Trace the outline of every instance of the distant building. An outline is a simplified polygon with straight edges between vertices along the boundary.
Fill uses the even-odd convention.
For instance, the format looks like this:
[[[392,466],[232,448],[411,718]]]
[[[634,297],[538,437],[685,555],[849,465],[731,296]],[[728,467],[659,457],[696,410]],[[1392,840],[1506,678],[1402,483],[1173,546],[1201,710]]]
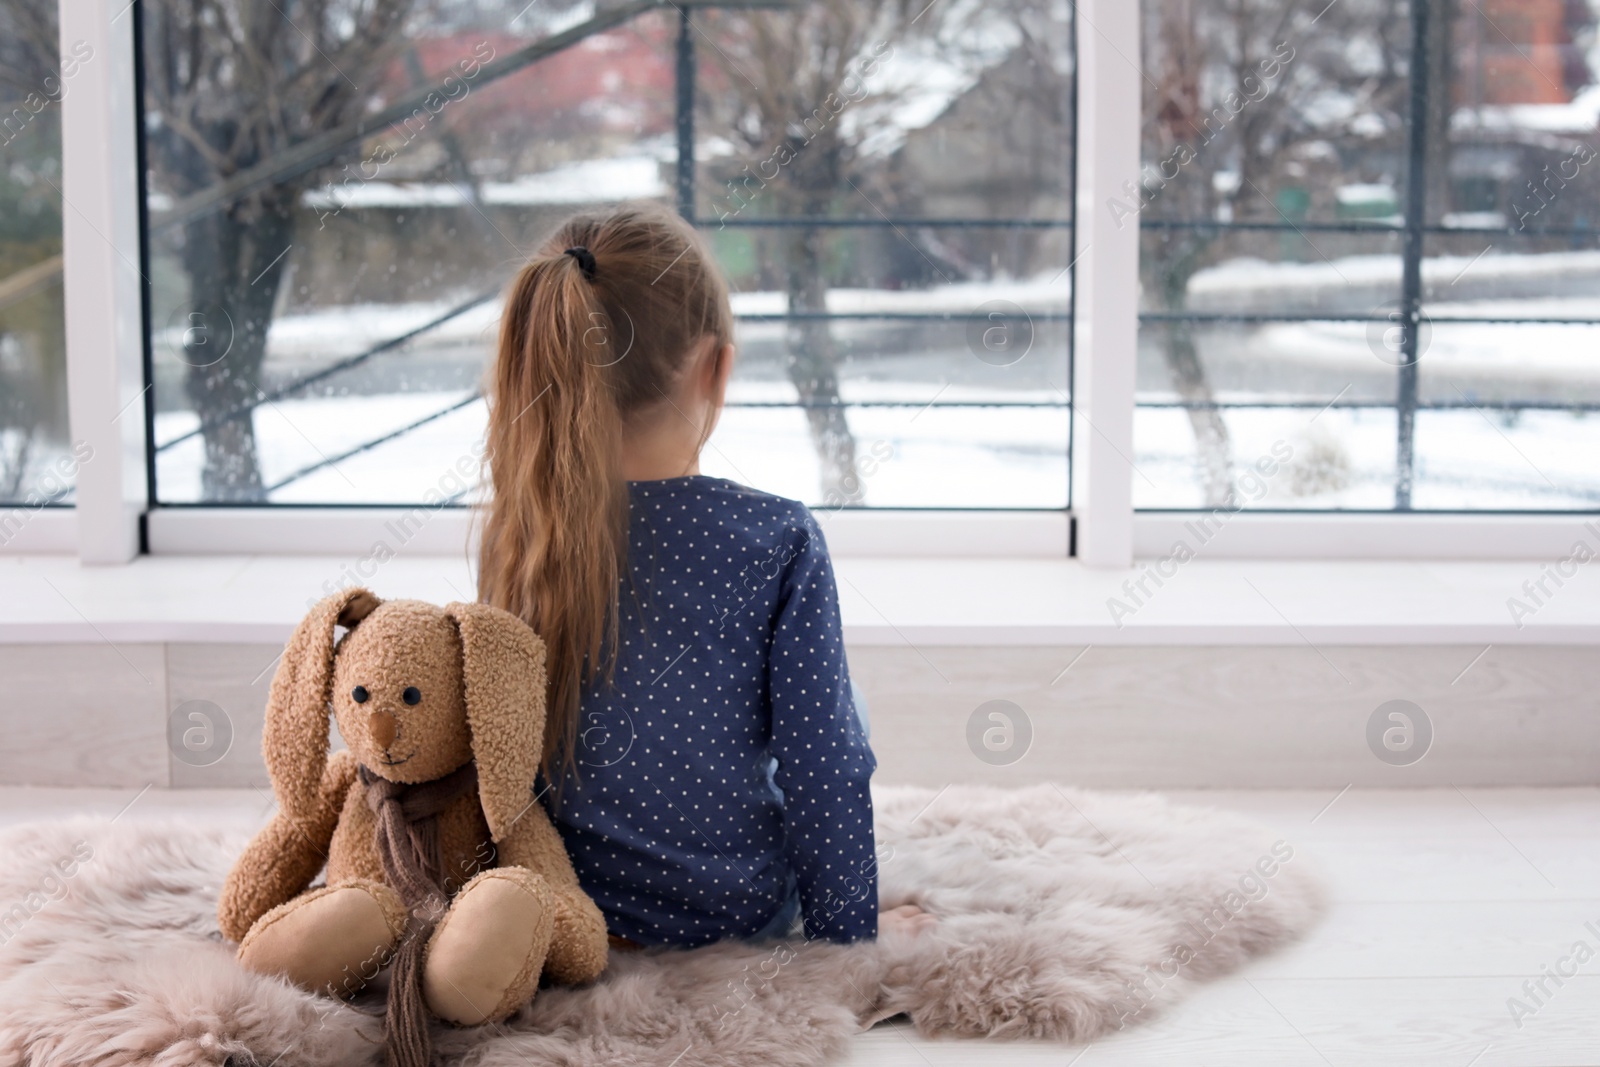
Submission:
[[[492,84],[471,88],[464,99],[446,105],[436,126],[456,136],[475,173],[483,177],[512,177],[541,172],[560,164],[604,157],[616,148],[673,130],[674,73],[670,33],[661,19],[640,18],[614,30],[586,38]],[[501,61],[533,43],[530,38],[502,33],[469,31],[443,37],[419,39],[390,65],[378,94],[391,98],[420,84],[440,80],[458,64],[477,55],[492,54],[492,62]],[[444,144],[438,136],[428,136],[411,143],[390,169],[390,177],[400,179],[428,176],[440,163]]]
[[[1591,78],[1575,41],[1595,19],[1586,0],[1475,0],[1458,8],[1455,34],[1460,75],[1454,86],[1457,107],[1532,104],[1566,104]]]
[[[1600,224],[1594,210],[1600,185],[1600,163],[1589,162],[1600,143],[1600,93],[1579,42],[1588,39],[1597,17],[1588,0],[1476,0],[1458,7],[1453,39],[1452,104],[1448,169],[1454,222],[1466,225],[1501,225],[1524,230],[1568,230]]]
[[[1019,51],[982,69],[970,84],[944,102],[908,100],[906,111],[929,110],[930,119],[906,131],[888,166],[889,182],[904,214],[945,219],[1060,220],[1071,219],[1074,157],[1072,82],[1070,72],[1055,69],[1039,56]],[[901,241],[888,245],[908,283],[932,280],[934,260],[959,277],[993,272],[1020,278],[1058,269],[1071,259],[1069,229],[972,226],[919,231],[920,252]]]

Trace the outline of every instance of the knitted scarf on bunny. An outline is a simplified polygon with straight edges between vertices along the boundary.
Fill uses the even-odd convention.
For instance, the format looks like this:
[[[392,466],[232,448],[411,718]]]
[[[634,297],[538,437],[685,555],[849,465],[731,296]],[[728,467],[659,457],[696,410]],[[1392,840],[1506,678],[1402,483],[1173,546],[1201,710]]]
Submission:
[[[400,894],[410,916],[393,960],[387,1002],[386,1067],[428,1067],[432,1055],[427,1013],[422,990],[422,957],[434,928],[448,905],[447,893],[440,883],[442,863],[438,833],[438,816],[459,796],[477,785],[476,764],[470,762],[442,778],[423,783],[410,784],[388,781],[361,765],[357,771],[369,806],[377,817],[376,844],[387,882]]]

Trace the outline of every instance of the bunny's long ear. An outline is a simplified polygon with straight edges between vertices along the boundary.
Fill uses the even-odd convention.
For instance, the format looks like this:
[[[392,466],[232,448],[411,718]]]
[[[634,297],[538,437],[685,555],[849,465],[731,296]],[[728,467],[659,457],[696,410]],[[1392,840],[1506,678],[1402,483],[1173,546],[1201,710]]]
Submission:
[[[525,622],[508,612],[483,604],[452,603],[444,610],[456,622],[461,636],[466,710],[477,771],[481,803],[494,841],[501,842],[534,801],[532,790],[542,756],[546,687],[544,643]]]
[[[335,625],[353,627],[382,602],[364,588],[350,588],[327,597],[317,603],[297,627],[286,648],[270,689],[263,733],[263,755],[280,809],[293,821],[314,817],[329,746],[329,708]]]

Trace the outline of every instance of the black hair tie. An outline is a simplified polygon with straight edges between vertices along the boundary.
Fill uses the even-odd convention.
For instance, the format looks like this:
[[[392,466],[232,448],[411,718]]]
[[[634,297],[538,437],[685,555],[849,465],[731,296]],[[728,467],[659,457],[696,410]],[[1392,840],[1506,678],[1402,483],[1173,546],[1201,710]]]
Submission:
[[[577,261],[586,278],[591,282],[595,279],[596,269],[596,261],[594,256],[585,246],[574,246],[564,250],[564,254],[571,256]]]

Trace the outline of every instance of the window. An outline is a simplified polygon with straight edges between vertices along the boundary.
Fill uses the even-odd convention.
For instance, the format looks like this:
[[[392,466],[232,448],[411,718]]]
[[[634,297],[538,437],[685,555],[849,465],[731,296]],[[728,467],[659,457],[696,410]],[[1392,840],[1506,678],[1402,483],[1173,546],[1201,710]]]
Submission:
[[[879,0],[448,0],[340,0],[276,6],[221,0],[139,0],[120,23],[47,0],[0,0],[0,128],[0,548],[58,551],[87,529],[83,558],[114,559],[133,551],[357,550],[400,510],[449,508],[421,551],[454,550],[466,536],[485,414],[481,385],[506,283],[557,221],[574,211],[654,199],[699,226],[733,283],[742,354],[703,468],[829,509],[851,509],[838,538],[858,552],[1081,554],[1097,567],[1166,548],[1196,510],[1257,511],[1218,555],[1540,557],[1566,544],[1600,501],[1600,66],[1600,0],[1190,0],[1186,3],[1043,0],[902,4]],[[144,324],[144,375],[129,342],[85,339],[74,353],[70,429],[61,306],[61,190],[82,184],[95,226],[68,210],[69,286],[91,308],[134,258],[120,250],[140,229],[145,309],[117,290],[103,324]],[[103,145],[107,121],[140,132],[139,217],[129,206],[124,143],[63,185],[59,148]],[[141,424],[148,459],[77,470],[85,455],[129,457]],[[62,504],[20,539],[15,520]],[[58,105],[75,84],[93,106]]]
[[[1127,221],[1138,220],[1142,248],[1135,503],[1151,509],[1207,508],[1230,504],[1266,509],[1576,511],[1600,504],[1600,400],[1595,355],[1600,349],[1600,164],[1596,151],[1600,101],[1594,61],[1596,5],[1586,0],[1393,3],[1370,0],[1284,5],[1245,0],[1145,1],[1144,16],[1143,178],[1124,200]]]
[[[0,5],[0,507],[0,545],[10,540],[39,508],[71,504],[78,465],[85,457],[73,449],[68,426],[62,278],[61,151],[60,104],[81,64],[90,59],[82,44],[59,43],[54,1],[12,0]]]
[[[222,0],[145,0],[142,11],[155,501],[162,504],[376,504],[465,499],[485,412],[477,389],[496,328],[500,290],[540,237],[568,212],[642,198],[672,203],[704,229],[734,282],[742,351],[730,407],[705,459],[706,469],[822,505],[1064,508],[1068,505],[1074,85],[1071,5],[1050,0],[915,10],[875,0],[816,0],[784,14],[713,5],[464,2],[438,9],[403,0],[363,0],[245,14]]]

